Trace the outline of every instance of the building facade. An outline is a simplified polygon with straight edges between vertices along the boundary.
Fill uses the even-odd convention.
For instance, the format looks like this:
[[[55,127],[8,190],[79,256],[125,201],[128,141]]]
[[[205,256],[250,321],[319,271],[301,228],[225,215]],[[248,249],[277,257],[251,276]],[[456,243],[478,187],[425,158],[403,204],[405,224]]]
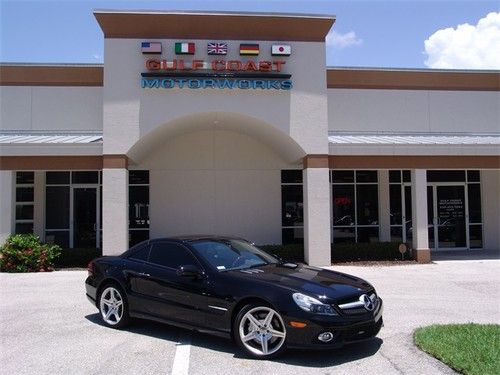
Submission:
[[[9,233],[36,232],[43,240],[67,247],[101,247],[104,254],[119,254],[131,245],[147,238],[196,233],[237,235],[261,244],[304,242],[306,262],[316,265],[329,265],[331,245],[336,243],[393,241],[409,243],[420,261],[428,261],[433,251],[500,248],[500,163],[499,72],[326,68],[325,37],[335,20],[328,16],[258,14],[95,11],[95,16],[104,33],[104,65],[81,65],[1,64],[0,201],[0,231],[2,242]]]

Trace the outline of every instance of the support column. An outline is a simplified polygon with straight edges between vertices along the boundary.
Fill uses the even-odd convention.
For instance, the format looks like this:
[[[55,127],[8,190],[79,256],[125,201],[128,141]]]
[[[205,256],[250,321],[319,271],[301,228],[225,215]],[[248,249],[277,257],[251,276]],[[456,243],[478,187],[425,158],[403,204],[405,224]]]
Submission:
[[[311,155],[304,158],[303,183],[304,221],[304,250],[305,260],[309,265],[318,266],[327,266],[331,265],[331,234],[330,211],[330,189],[328,159],[328,155]]]
[[[389,174],[389,170],[378,170],[378,179],[379,211],[379,238],[380,242],[391,242],[390,221],[390,197]]]
[[[427,187],[426,170],[422,169],[416,169],[411,171],[412,175],[412,217],[413,239],[413,253],[416,260],[420,263],[430,263],[431,257],[428,240],[428,224],[427,201]]]
[[[13,180],[14,172],[9,170],[2,170],[0,173],[0,246],[3,244],[10,234],[14,232],[14,197]]]
[[[127,158],[123,155],[103,155],[103,183],[102,187],[103,201],[102,205],[103,251],[103,255],[117,255],[122,253],[128,249],[128,181]]]
[[[45,225],[45,172],[41,171],[34,171],[34,213],[33,232],[39,236],[42,241],[46,240],[45,239],[44,227]]]

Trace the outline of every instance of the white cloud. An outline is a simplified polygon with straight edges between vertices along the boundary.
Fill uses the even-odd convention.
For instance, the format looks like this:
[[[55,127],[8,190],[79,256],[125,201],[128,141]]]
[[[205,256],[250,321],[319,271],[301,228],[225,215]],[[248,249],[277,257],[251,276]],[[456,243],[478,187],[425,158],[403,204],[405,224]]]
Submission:
[[[500,12],[491,12],[485,17],[479,20],[477,25],[471,25],[467,23],[458,25],[456,28],[447,28],[438,30],[425,41],[425,53],[429,56],[424,65],[430,68],[453,69],[500,69]]]
[[[355,31],[350,31],[344,34],[339,33],[333,30],[327,34],[326,39],[326,45],[329,46],[340,49],[352,46],[361,44],[362,40],[357,37]]]

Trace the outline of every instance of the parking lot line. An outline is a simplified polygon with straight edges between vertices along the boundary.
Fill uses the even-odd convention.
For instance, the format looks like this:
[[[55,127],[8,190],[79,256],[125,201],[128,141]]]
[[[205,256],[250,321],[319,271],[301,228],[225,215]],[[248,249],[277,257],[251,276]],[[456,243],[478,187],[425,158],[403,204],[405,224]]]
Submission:
[[[173,362],[171,374],[174,375],[187,375],[189,368],[190,353],[191,347],[191,333],[181,333],[177,344]]]

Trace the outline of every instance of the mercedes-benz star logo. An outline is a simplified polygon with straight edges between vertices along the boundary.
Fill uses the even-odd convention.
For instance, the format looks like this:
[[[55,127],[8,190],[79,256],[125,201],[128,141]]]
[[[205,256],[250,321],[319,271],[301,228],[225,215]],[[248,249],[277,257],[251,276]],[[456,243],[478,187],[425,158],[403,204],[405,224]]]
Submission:
[[[360,296],[359,299],[364,305],[365,309],[368,311],[373,311],[375,306],[374,304],[368,295],[364,294]]]

